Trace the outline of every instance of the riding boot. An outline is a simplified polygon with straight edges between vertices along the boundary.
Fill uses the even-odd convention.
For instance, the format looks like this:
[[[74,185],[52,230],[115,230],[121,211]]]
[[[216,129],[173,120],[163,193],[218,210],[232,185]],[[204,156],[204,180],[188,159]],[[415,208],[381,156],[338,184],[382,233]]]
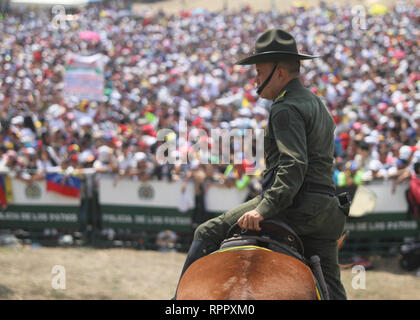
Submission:
[[[205,244],[203,240],[199,239],[195,240],[194,239],[189,250],[187,254],[187,257],[182,270],[181,273],[178,283],[176,292],[178,289],[179,283],[182,277],[185,272],[193,262],[206,255],[207,254],[207,250],[205,250]],[[173,300],[177,299],[176,298],[176,293],[175,294],[175,296],[171,299]]]

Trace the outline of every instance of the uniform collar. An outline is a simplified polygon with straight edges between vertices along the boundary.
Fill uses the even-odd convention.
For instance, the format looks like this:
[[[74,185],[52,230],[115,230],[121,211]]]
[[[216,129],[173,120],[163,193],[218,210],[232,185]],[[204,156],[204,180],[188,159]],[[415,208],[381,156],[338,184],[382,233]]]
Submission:
[[[295,89],[303,86],[300,79],[299,78],[295,78],[291,80],[286,84],[286,85],[280,92],[278,96],[273,100],[273,103],[276,103],[282,100],[288,91],[292,91]]]

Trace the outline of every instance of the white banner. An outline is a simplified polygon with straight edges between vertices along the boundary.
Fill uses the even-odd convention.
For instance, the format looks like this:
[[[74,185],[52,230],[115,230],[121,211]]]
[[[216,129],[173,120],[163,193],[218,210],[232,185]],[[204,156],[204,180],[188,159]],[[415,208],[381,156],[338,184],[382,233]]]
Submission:
[[[100,203],[103,205],[112,205],[171,208],[177,208],[181,211],[185,211],[194,207],[194,187],[192,183],[189,183],[185,194],[181,193],[182,182],[175,182],[151,181],[144,183],[127,179],[121,180],[114,186],[114,179],[110,176],[102,176],[100,180]],[[393,181],[377,181],[363,186],[364,190],[368,191],[371,196],[375,198],[375,203],[369,206],[369,211],[364,213],[397,213],[406,212],[408,206],[404,192],[408,187],[408,183],[400,184],[394,194],[392,192],[392,185]],[[219,186],[210,186],[205,198],[207,210],[211,212],[224,212],[234,208],[244,202],[248,191],[247,189],[241,190]],[[357,199],[353,199],[356,204],[364,206]]]
[[[194,183],[188,183],[185,192],[181,193],[182,182],[151,181],[144,183],[127,179],[121,179],[115,185],[113,175],[100,175],[99,200],[101,205],[167,208],[179,209],[182,213],[195,207]],[[45,205],[68,206],[77,206],[81,203],[79,199],[65,196],[46,190],[46,182],[41,180],[30,185],[20,180],[13,178],[11,180],[13,199],[9,204],[20,205]],[[400,184],[397,188],[395,193],[392,193],[392,181],[378,181],[364,185],[363,189],[369,192],[369,196],[375,198],[375,202],[366,213],[406,213],[408,206],[404,193],[408,188],[408,182]],[[224,212],[234,208],[244,202],[248,191],[216,186],[211,186],[206,195],[206,207],[209,212]],[[357,199],[352,199],[355,204]]]
[[[206,202],[207,210],[211,212],[224,212],[232,209],[236,207],[245,202],[246,197],[248,192],[247,188],[240,190],[234,187],[230,188],[215,186],[211,186],[208,191],[207,198]]]
[[[371,213],[395,213],[406,212],[408,208],[408,204],[405,196],[405,192],[408,188],[409,184],[408,182],[402,183],[397,187],[395,193],[392,193],[392,188],[393,182],[391,179],[386,181],[374,181],[367,184],[363,185],[363,188],[368,190],[369,192],[376,200]]]
[[[52,192],[46,190],[46,181],[35,182],[30,185],[20,180],[12,178],[11,180],[13,197],[13,202],[8,204],[19,205],[32,205],[37,206],[41,205],[72,206],[80,206],[80,199],[65,196]]]
[[[188,182],[184,195],[181,191],[182,183],[178,182],[152,181],[145,183],[128,179],[119,180],[115,185],[114,178],[108,175],[103,175],[100,179],[100,183],[99,200],[101,205],[150,207],[173,208],[178,208],[179,212],[194,208],[195,204],[194,185]],[[206,200],[207,210],[211,212],[222,212],[234,208],[243,202],[247,194],[247,190],[240,191],[235,188],[227,188],[211,186],[206,196]]]
[[[107,175],[101,175],[99,191],[99,200],[101,205],[110,205],[133,206],[151,207],[176,208],[180,205],[180,199],[182,198],[182,194],[181,190],[182,184],[175,182],[172,183],[160,181],[151,181],[144,183],[127,179],[122,179],[115,183],[114,177]],[[186,193],[190,203],[189,208],[194,205],[193,184],[187,184]]]
[[[69,53],[66,58],[66,70],[64,78],[64,87],[63,92],[65,97],[75,96],[81,100],[84,99],[91,101],[101,101],[104,94],[104,77],[103,70],[105,64],[109,58],[101,54],[97,54],[90,56],[81,56],[73,53]]]

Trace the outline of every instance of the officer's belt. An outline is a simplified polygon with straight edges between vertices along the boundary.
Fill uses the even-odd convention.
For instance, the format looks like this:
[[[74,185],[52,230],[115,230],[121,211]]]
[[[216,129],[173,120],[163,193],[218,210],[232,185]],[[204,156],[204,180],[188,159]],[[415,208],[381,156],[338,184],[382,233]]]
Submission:
[[[305,192],[309,192],[316,193],[325,194],[331,196],[335,196],[335,193],[336,191],[334,187],[326,186],[328,185],[323,185],[311,182],[307,182],[305,181],[302,186],[301,191]]]
[[[303,199],[303,194],[306,192],[322,194],[329,195],[327,196],[334,197],[335,195],[335,188],[315,183],[304,181],[301,187],[295,196],[292,203],[291,208],[297,207],[299,204]]]
[[[325,194],[331,196],[335,196],[335,192],[336,192],[335,188],[333,187],[328,186],[306,181],[304,181],[296,196],[301,194],[303,192],[308,192]],[[263,178],[262,183],[262,196],[264,195],[265,191],[271,187],[274,181],[277,170],[277,167],[273,167],[267,171]]]

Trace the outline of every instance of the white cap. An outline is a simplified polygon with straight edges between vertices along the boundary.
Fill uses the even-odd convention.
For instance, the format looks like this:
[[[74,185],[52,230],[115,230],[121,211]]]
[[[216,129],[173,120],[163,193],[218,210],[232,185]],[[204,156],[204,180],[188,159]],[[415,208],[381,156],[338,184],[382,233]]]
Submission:
[[[262,107],[257,106],[257,108],[256,106],[253,110],[253,113],[256,115],[261,115],[266,116],[268,113],[266,109]]]
[[[198,113],[199,116],[204,119],[211,119],[212,115],[212,113],[209,109],[202,107],[200,107]]]
[[[57,118],[63,114],[65,113],[66,109],[62,106],[58,104],[53,104],[50,106],[49,107],[47,112],[49,116],[53,118]]]
[[[381,116],[380,116],[379,120],[379,124],[383,125],[384,124],[388,122],[389,120],[389,118],[387,116],[383,115]]]
[[[85,116],[81,118],[80,118],[79,122],[80,126],[91,126],[93,123],[93,121],[91,117]]]
[[[250,117],[252,114],[251,110],[248,108],[240,108],[238,112],[239,115],[245,117]]]
[[[198,169],[200,162],[198,159],[193,159],[190,163],[190,168],[196,170],[194,169]]]
[[[414,113],[413,114],[412,116],[413,120],[417,121],[415,120],[420,120],[420,112],[419,111],[417,111]]]
[[[412,161],[415,162],[420,162],[420,150],[418,150],[413,153],[413,157]]]
[[[364,141],[369,144],[378,144],[379,142],[379,138],[372,135],[371,135],[364,137]]]
[[[149,146],[151,146],[157,142],[157,138],[156,138],[152,136],[146,135],[142,137],[142,141],[143,141]]]
[[[105,145],[98,147],[98,160],[102,162],[109,160],[109,156],[112,154],[113,150],[109,147]]]
[[[140,162],[141,161],[146,160],[146,154],[143,152],[136,152],[134,155],[134,159],[136,162]]]
[[[411,148],[409,146],[405,145],[399,149],[399,158],[401,159],[408,160],[411,154]]]
[[[228,122],[224,121],[223,121],[219,123],[219,127],[223,129],[228,129],[230,128],[230,124]]]
[[[28,147],[30,148],[26,148],[26,154],[30,155],[34,155],[36,154],[36,150],[32,147]]]
[[[23,116],[19,116],[21,115],[17,116],[11,119],[11,123],[12,125],[23,124],[24,120]]]
[[[369,169],[373,171],[378,171],[383,167],[382,163],[378,160],[376,159],[372,159],[369,164]]]
[[[78,159],[80,163],[85,163],[89,161],[91,158],[92,160],[94,159],[94,155],[93,155],[92,151],[88,150],[86,150],[79,154],[79,156]]]

